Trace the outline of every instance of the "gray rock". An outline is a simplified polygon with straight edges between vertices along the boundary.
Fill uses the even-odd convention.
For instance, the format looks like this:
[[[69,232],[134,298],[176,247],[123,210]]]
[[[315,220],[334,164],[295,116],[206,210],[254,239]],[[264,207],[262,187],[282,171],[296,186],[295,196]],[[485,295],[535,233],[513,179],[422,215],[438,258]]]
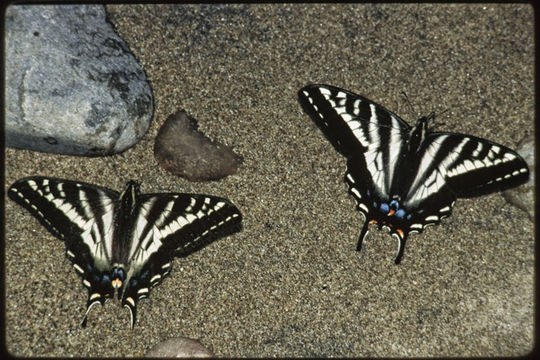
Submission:
[[[169,116],[160,129],[156,138],[154,149],[154,154],[159,164],[168,171],[191,181],[200,181],[217,180],[229,175],[236,173],[238,167],[242,161],[242,157],[236,154],[227,146],[211,140],[199,131],[196,120],[181,110],[175,114]]]
[[[153,100],[150,87],[143,71],[126,44],[114,31],[112,25],[106,21],[106,15],[103,5],[12,5],[7,8],[5,19],[6,129],[6,146],[48,152],[76,155],[104,155],[120,152],[135,144],[148,129],[153,112]]]
[[[178,338],[173,338],[163,341],[152,348],[145,356],[148,357],[169,357],[194,358],[215,357],[215,355],[198,341],[187,338],[180,337]]]
[[[528,166],[530,172],[529,181],[525,184],[521,186],[504,191],[503,194],[504,198],[510,203],[523,210],[527,213],[531,221],[534,221],[535,199],[534,195],[535,175],[535,144],[533,135],[529,135],[520,141],[517,147],[516,152],[524,159]]]

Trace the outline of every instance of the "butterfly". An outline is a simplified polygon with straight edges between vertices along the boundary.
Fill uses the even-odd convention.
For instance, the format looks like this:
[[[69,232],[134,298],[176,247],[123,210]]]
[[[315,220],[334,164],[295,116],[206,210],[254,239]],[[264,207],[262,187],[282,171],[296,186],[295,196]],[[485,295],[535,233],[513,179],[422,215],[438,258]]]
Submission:
[[[123,306],[129,310],[132,329],[136,320],[136,307],[139,300],[149,296],[150,289],[160,283],[171,270],[171,262],[175,256],[185,257],[221,237],[240,231],[242,216],[240,212],[229,200],[209,195],[172,193],[141,194],[138,182],[129,181],[122,193],[103,187],[87,183],[46,177],[27,177],[18,180],[9,187],[8,197],[32,213],[50,233],[65,242],[67,256],[82,279],[82,283],[88,290],[87,308],[81,326],[86,327],[88,313],[95,304],[103,304],[116,293]]]
[[[517,186],[527,181],[529,174],[527,164],[515,151],[488,140],[468,135],[448,132],[432,132],[428,130],[428,122],[434,119],[434,114],[418,119],[413,127],[389,110],[355,93],[329,85],[314,84],[303,87],[298,93],[300,103],[304,110],[314,121],[339,153],[347,157],[347,169],[345,179],[350,193],[357,202],[357,209],[363,214],[365,219],[357,245],[358,252],[368,233],[368,223],[377,224],[379,229],[386,227],[399,243],[395,263],[400,263],[408,235],[412,233],[421,233],[427,225],[439,224],[442,218],[449,216],[457,198],[477,196]]]

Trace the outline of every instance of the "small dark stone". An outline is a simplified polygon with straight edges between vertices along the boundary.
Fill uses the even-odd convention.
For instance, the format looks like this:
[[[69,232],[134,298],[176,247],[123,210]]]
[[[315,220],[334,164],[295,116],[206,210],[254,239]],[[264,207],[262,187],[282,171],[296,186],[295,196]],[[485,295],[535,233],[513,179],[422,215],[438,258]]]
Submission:
[[[215,356],[210,350],[206,348],[198,341],[182,337],[177,338],[172,338],[164,341],[154,346],[145,356],[148,357],[166,357],[170,358],[174,357],[179,358],[192,358],[215,357]]]
[[[529,135],[521,140],[518,145],[516,151],[523,158],[527,164],[530,172],[529,181],[525,184],[521,186],[504,191],[503,195],[508,202],[525,211],[533,222],[534,221],[535,199],[534,195],[535,173],[535,144],[533,136]]]
[[[169,116],[160,129],[156,138],[154,149],[154,154],[160,166],[177,176],[183,177],[191,181],[200,181],[217,180],[229,175],[236,173],[238,167],[242,161],[242,157],[236,154],[227,146],[211,140],[197,130],[198,126],[196,120],[182,110]]]

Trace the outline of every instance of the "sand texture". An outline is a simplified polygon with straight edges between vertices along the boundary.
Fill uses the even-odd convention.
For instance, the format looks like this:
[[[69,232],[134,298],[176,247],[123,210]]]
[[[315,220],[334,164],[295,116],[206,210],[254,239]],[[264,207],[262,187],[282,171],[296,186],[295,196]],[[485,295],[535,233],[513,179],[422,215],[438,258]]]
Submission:
[[[513,356],[527,353],[533,348],[534,302],[534,225],[524,212],[510,205],[497,193],[473,199],[458,199],[451,216],[420,234],[410,236],[401,266],[393,263],[397,243],[386,233],[372,228],[361,252],[354,251],[363,220],[343,181],[346,163],[300,107],[296,92],[307,83],[326,83],[354,91],[394,111],[411,124],[422,114],[441,113],[433,125],[436,130],[468,133],[514,148],[519,140],[534,131],[534,8],[523,4],[386,4],[328,4],[197,5],[107,5],[107,15],[145,70],[155,97],[155,113],[149,131],[137,145],[116,156],[93,158],[65,156],[10,149],[5,149],[5,186],[24,176],[41,175],[85,181],[120,190],[130,178],[142,182],[141,192],[175,192],[206,193],[228,198],[244,213],[244,231],[216,242],[187,258],[174,260],[171,275],[139,304],[136,328],[130,331],[127,311],[115,300],[91,309],[86,330],[78,326],[84,314],[87,292],[64,254],[64,246],[18,205],[6,199],[5,254],[6,346],[16,356],[142,356],[159,341],[182,336],[196,339],[220,357],[433,356]],[[158,166],[153,154],[154,138],[166,118],[182,108],[197,119],[202,133],[228,146],[245,159],[236,174],[219,181],[198,183],[175,177]]]

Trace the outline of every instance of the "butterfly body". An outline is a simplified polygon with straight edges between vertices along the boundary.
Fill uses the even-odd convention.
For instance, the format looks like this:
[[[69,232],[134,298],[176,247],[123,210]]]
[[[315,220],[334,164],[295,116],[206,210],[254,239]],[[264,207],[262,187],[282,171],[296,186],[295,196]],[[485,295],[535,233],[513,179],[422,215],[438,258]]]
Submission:
[[[151,288],[159,284],[170,272],[172,259],[176,256],[186,256],[220,237],[237,232],[241,226],[241,215],[237,208],[226,199],[208,195],[171,193],[141,194],[137,183],[133,181],[127,183],[125,190],[121,193],[91,184],[60,179],[41,177],[30,177],[18,180],[8,190],[9,197],[25,208],[35,217],[54,235],[65,242],[67,256],[82,279],[83,284],[88,290],[87,309],[81,325],[85,327],[90,309],[96,304],[103,304],[116,293],[117,297],[129,311],[132,329],[135,323],[137,301],[148,296]]]
[[[432,132],[428,131],[428,123],[434,115],[420,118],[413,127],[385,108],[357,94],[333,86],[313,84],[305,87],[299,91],[299,100],[305,112],[313,119],[336,149],[348,159],[345,180],[349,187],[349,192],[357,202],[357,209],[364,214],[365,219],[357,246],[359,251],[368,231],[368,223],[376,223],[379,228],[387,228],[398,241],[398,250],[395,260],[396,264],[401,261],[408,233],[421,233],[426,226],[440,223],[441,218],[448,217],[457,198],[476,196],[519,185],[527,180],[529,172],[526,164],[518,154],[503,146],[484,139],[462,134]]]

